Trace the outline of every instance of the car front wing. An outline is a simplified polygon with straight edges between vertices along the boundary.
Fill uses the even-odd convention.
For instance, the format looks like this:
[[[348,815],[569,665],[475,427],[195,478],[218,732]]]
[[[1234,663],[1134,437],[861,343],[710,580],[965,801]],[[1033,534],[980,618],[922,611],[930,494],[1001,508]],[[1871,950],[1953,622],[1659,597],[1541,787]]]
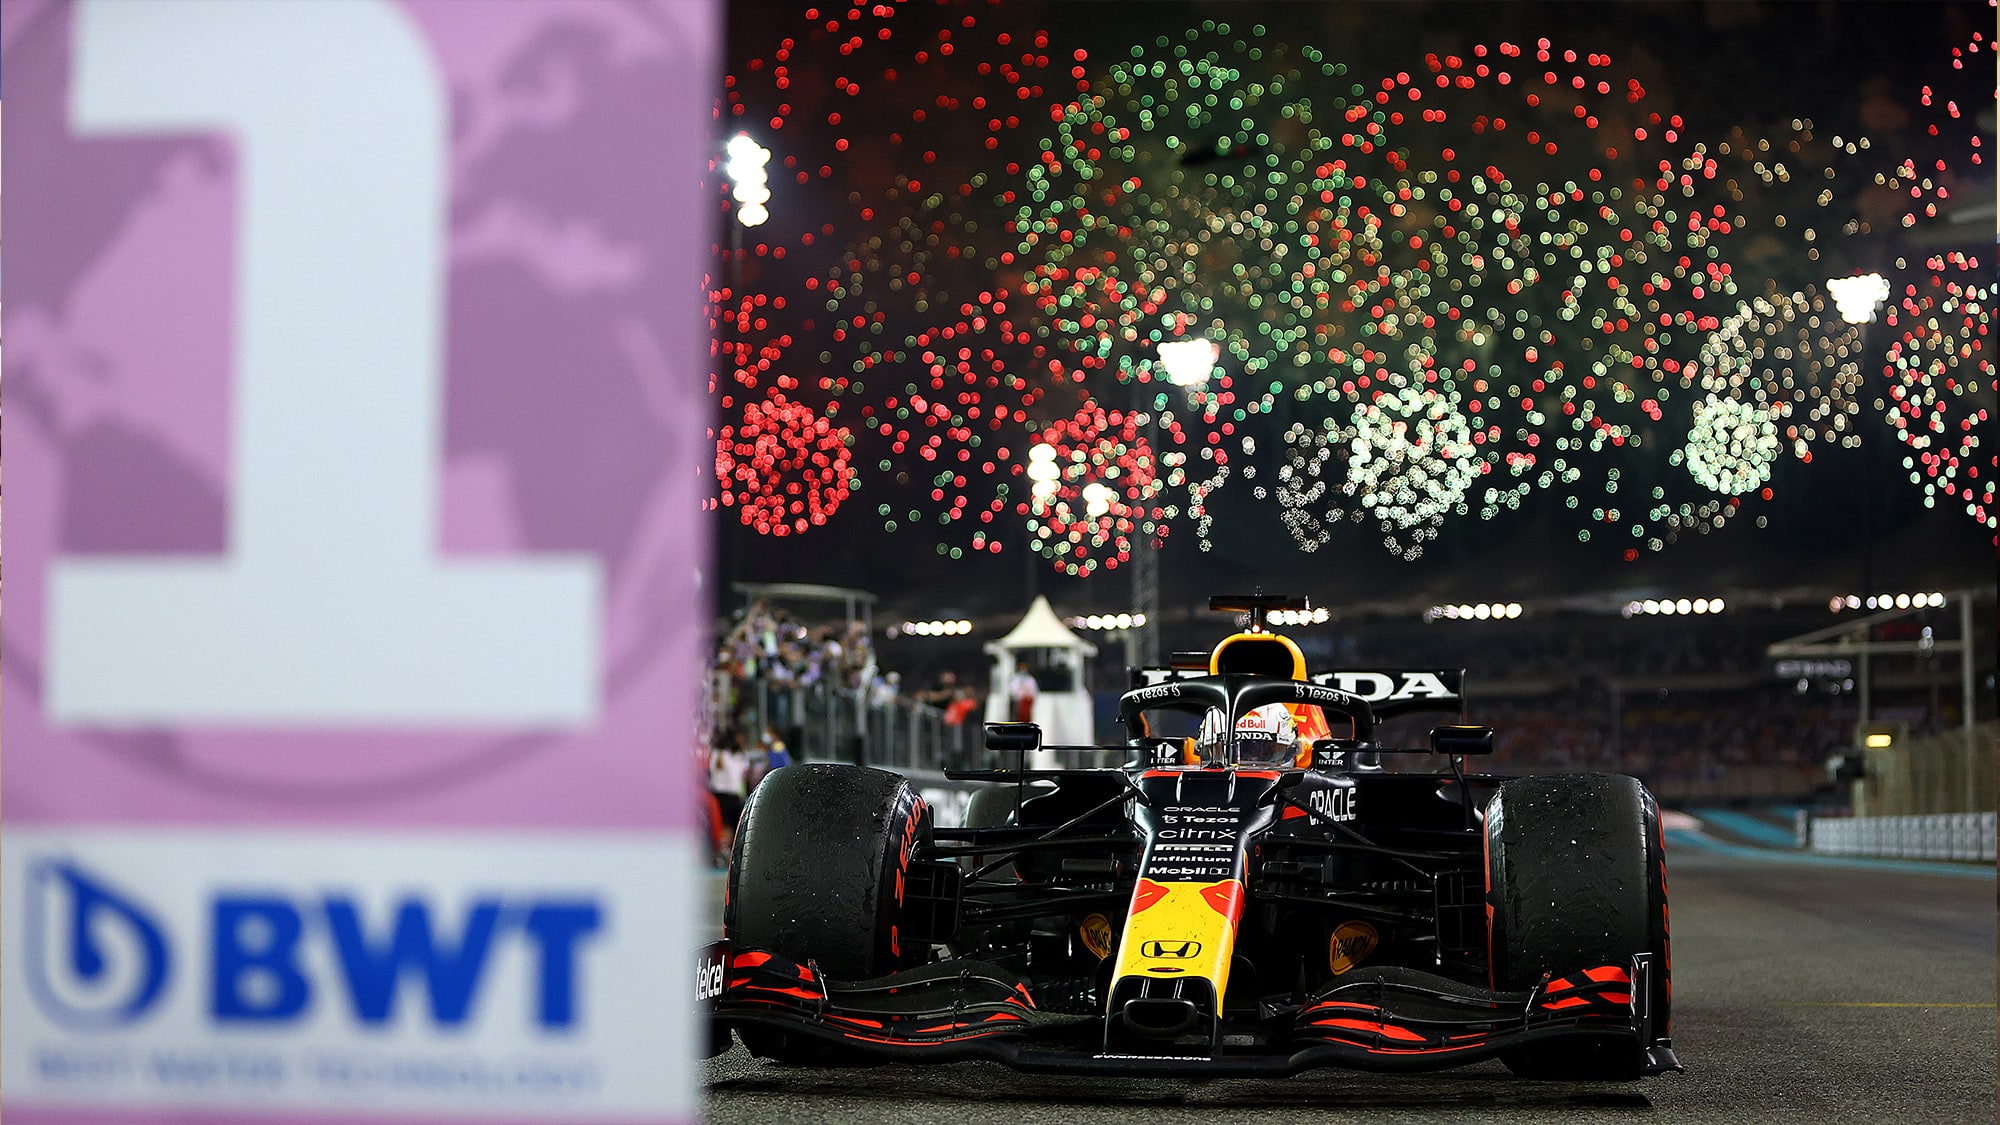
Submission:
[[[1647,1075],[1683,1069],[1667,1038],[1656,1035],[1648,1005],[1651,957],[1638,954],[1629,965],[1594,966],[1547,980],[1526,992],[1494,992],[1405,968],[1358,970],[1319,991],[1290,1018],[1250,1035],[1230,1035],[1215,1052],[1162,1043],[1157,1051],[1110,1053],[1102,1048],[1105,1016],[1046,1012],[1038,1008],[1027,984],[998,966],[974,961],[945,961],[868,981],[842,982],[766,951],[733,949],[723,942],[706,950],[703,964],[723,966],[709,1014],[719,1028],[764,1027],[889,1061],[994,1060],[1023,1071],[1116,1074],[1282,1076],[1328,1066],[1381,1071],[1435,1070],[1476,1062],[1529,1043],[1568,1038],[1629,1041]]]

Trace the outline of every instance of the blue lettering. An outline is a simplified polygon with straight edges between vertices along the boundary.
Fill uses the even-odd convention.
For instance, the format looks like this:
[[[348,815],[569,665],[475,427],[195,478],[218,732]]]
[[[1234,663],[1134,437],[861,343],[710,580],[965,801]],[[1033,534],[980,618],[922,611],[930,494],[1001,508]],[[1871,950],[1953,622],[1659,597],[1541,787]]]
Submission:
[[[363,931],[355,905],[349,900],[329,897],[324,906],[356,1013],[364,1023],[381,1024],[391,1017],[399,980],[405,968],[424,973],[434,1018],[442,1024],[463,1023],[480,978],[501,913],[500,902],[485,899],[472,905],[458,949],[441,948],[433,936],[429,912],[421,902],[404,901],[398,910],[393,932],[386,946],[370,942]]]
[[[421,899],[407,898],[397,904],[391,924],[370,930],[355,898],[331,895],[312,905],[275,897],[233,896],[214,899],[211,1013],[218,1022],[278,1022],[298,1019],[313,1002],[315,990],[302,949],[309,912],[323,912],[332,953],[353,1012],[363,1025],[380,1026],[395,1020],[399,993],[407,976],[421,979],[432,1020],[443,1026],[462,1025],[470,1016],[495,947],[511,927],[518,927],[531,955],[536,991],[532,1017],[542,1029],[571,1029],[579,1020],[581,963],[586,943],[604,928],[604,906],[589,900],[504,901],[493,897],[471,902],[456,940],[441,935],[430,905]]]
[[[540,995],[539,1022],[545,1027],[568,1027],[574,1023],[574,985],[576,974],[576,946],[580,939],[599,928],[603,914],[596,903],[541,903],[530,909],[525,920],[525,931],[538,947],[540,966]]]
[[[220,898],[214,902],[213,919],[214,930],[211,1011],[215,1019],[275,1021],[296,1018],[305,1008],[312,992],[296,961],[296,949],[303,930],[301,915],[290,903],[280,899]]]

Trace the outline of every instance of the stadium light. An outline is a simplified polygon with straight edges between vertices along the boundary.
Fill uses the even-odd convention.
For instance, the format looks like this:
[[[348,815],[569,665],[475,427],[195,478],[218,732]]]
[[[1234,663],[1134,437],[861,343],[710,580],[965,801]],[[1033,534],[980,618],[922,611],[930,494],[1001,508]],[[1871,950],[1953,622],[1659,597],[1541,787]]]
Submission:
[[[1715,598],[1646,599],[1628,601],[1621,609],[1621,615],[1627,618],[1641,615],[1656,616],[1704,615],[1723,613],[1726,607],[1725,599]]]
[[[1061,473],[1056,463],[1057,453],[1053,445],[1042,441],[1029,449],[1026,474],[1031,482],[1031,497],[1034,508],[1038,511],[1044,510],[1058,492]]]
[[[1947,596],[1941,592],[1929,591],[1923,592],[1883,593],[1864,596],[1858,595],[1836,595],[1829,600],[1829,610],[1836,613],[1846,610],[1866,609],[1875,610],[1941,608],[1947,604]]]
[[[1116,614],[1095,614],[1079,616],[1064,619],[1065,624],[1074,629],[1086,629],[1096,631],[1121,631],[1142,628],[1147,624],[1146,614],[1118,613]]]
[[[1858,325],[1874,322],[1878,306],[1888,297],[1890,290],[1889,282],[1881,274],[1868,274],[1859,276],[1829,279],[1826,285],[1840,314],[1847,323]]]
[[[1160,359],[1172,383],[1184,387],[1196,387],[1206,385],[1211,378],[1221,350],[1215,341],[1204,338],[1185,338],[1161,342],[1158,346]]]
[[[768,203],[771,197],[766,169],[771,153],[747,134],[740,133],[730,139],[726,146],[727,160],[723,169],[732,182],[732,195],[738,204],[736,218],[745,227],[757,227],[769,218]]]
[[[922,636],[955,636],[969,634],[972,627],[970,620],[959,619],[953,620],[911,621],[901,622],[900,632],[907,635]]]
[[[1504,603],[1495,603],[1440,605],[1430,607],[1425,614],[1426,620],[1511,620],[1521,617],[1524,608],[1519,602]]]

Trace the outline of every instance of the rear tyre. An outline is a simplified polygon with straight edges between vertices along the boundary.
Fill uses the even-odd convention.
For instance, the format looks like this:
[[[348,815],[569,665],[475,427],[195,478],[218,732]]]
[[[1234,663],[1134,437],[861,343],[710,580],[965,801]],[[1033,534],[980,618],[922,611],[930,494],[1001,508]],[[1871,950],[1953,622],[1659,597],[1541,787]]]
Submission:
[[[1585,774],[1519,778],[1503,783],[1488,806],[1485,826],[1490,958],[1494,988],[1513,991],[1535,988],[1546,974],[1565,974],[1606,964],[1627,966],[1635,954],[1652,953],[1651,1010],[1654,1036],[1670,1035],[1670,970],[1664,854],[1656,804],[1638,780],[1624,776]],[[1641,1076],[1641,1051],[1626,1038],[1612,1037],[1602,1041],[1531,1044],[1502,1056],[1517,1076],[1554,1079],[1623,1080]]]
[[[868,980],[916,963],[926,951],[907,947],[901,939],[906,875],[914,849],[930,832],[929,807],[902,776],[853,765],[812,763],[781,767],[765,777],[750,797],[737,830],[728,880],[725,933],[736,947],[770,951],[802,965],[814,962],[823,976],[837,980]],[[752,1053],[793,1063],[837,1061],[838,1052],[824,1050],[816,1043],[760,1028],[740,1028],[739,1033]]]

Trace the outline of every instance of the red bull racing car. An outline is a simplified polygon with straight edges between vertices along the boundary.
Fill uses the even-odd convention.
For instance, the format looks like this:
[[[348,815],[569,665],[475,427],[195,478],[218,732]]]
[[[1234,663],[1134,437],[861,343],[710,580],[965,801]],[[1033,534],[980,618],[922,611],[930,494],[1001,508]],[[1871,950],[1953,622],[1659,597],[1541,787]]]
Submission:
[[[1046,769],[1036,726],[994,723],[986,734],[1000,767],[951,775],[981,782],[961,827],[942,826],[905,778],[850,764],[798,764],[772,772],[746,805],[729,872],[724,941],[705,953],[701,975],[716,1030],[732,1029],[754,1054],[785,1062],[994,1059],[1022,1070],[1279,1076],[1326,1065],[1388,1070],[1443,1068],[1497,1056],[1519,1076],[1618,1081],[1682,1068],[1671,1047],[1668,907],[1658,808],[1636,779],[1593,773],[1504,778],[1465,771],[1465,759],[1492,752],[1491,728],[1458,724],[1432,728],[1427,745],[1402,751],[1377,743],[1377,719],[1419,709],[1463,712],[1459,670],[1309,672],[1297,643],[1267,627],[1267,614],[1304,600],[1263,594],[1212,599],[1211,608],[1247,616],[1247,625],[1208,651],[1137,672],[1118,709],[1126,740],[1090,750],[1102,764]],[[1431,773],[1383,769],[1384,754],[1440,754],[1447,767]]]

